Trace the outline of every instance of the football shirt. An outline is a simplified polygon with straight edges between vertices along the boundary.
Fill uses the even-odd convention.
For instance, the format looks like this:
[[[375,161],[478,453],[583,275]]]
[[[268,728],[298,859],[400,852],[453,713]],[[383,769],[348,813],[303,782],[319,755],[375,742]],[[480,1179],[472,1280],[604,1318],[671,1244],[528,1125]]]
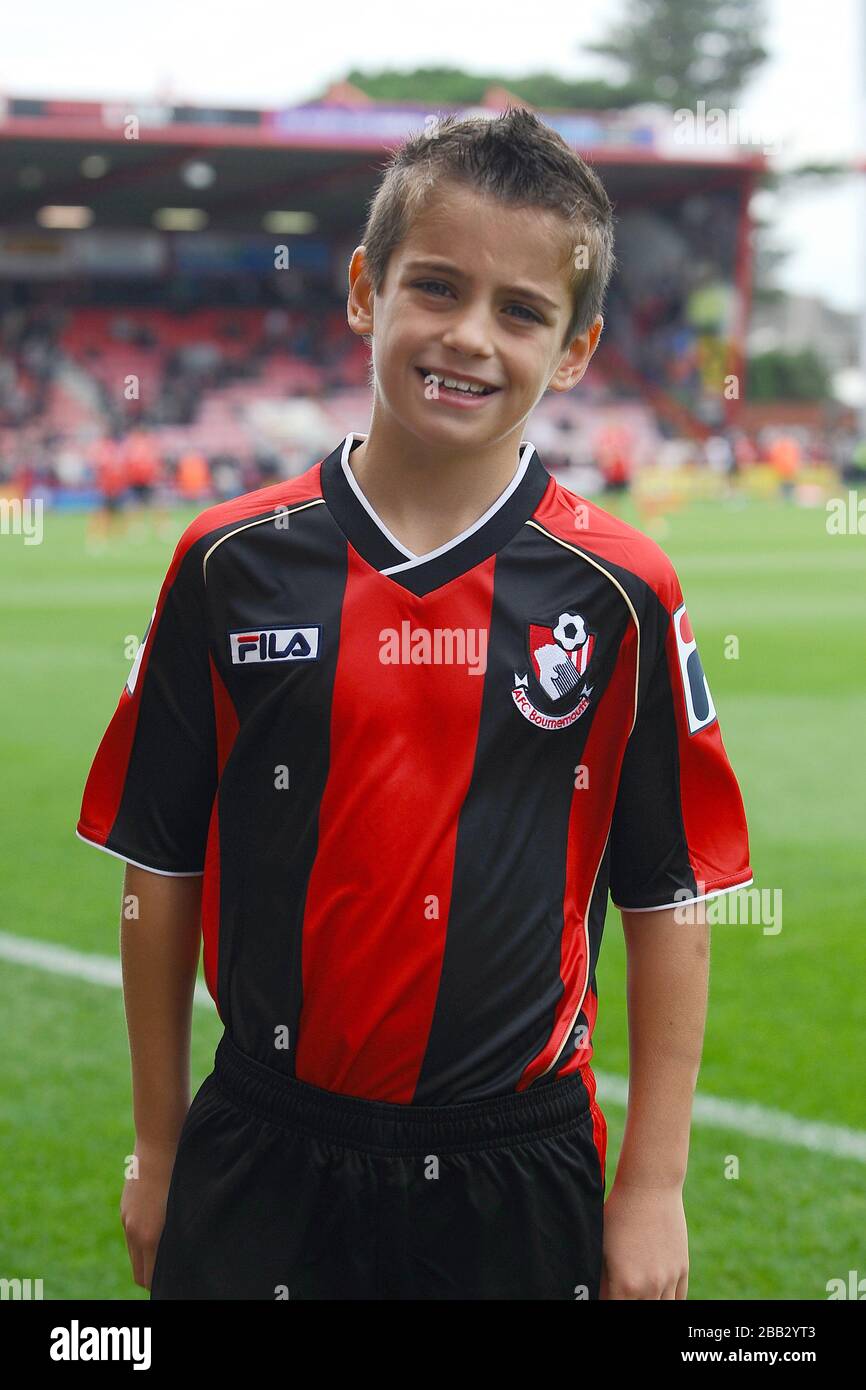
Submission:
[[[186,528],[178,543],[139,651],[87,777],[77,834],[110,853],[163,875],[201,875],[205,980],[226,1030],[240,1050],[278,1071],[335,1092],[406,1104],[445,1104],[516,1092],[582,1069],[589,1083],[597,1002],[595,976],[608,896],[622,909],[655,910],[751,883],[746,818],[674,568],[652,539],[559,484],[524,440],[513,481],[475,525],[427,555],[414,556],[377,517],[351,471],[351,452],[364,437],[354,433],[303,474],[206,509]]]

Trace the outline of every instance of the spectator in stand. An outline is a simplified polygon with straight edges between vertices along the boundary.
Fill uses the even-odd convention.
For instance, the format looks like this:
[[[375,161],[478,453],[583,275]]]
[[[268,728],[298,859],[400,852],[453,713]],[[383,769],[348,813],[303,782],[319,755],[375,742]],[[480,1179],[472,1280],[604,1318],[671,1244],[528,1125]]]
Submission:
[[[801,466],[801,448],[796,436],[783,434],[777,436],[771,443],[769,453],[769,461],[778,478],[781,496],[789,500],[793,495],[795,482]]]
[[[26,429],[20,429],[17,436],[12,474],[13,494],[22,498],[31,497],[39,483],[35,461],[35,453],[31,446],[31,441]]]
[[[611,511],[617,511],[611,504],[614,499],[627,492],[631,483],[633,468],[633,441],[631,433],[624,425],[608,425],[599,432],[596,441],[596,460],[604,480],[603,492],[605,500],[604,505]]]
[[[737,435],[734,442],[734,450],[738,474],[742,474],[760,462],[761,455],[755,439],[742,429]]]
[[[288,312],[282,308],[270,308],[265,313],[263,319],[263,343],[269,348],[283,346],[291,330],[291,322]]]
[[[104,548],[112,534],[123,536],[126,532],[126,519],[123,513],[124,496],[128,486],[125,460],[119,431],[115,431],[96,440],[92,451],[91,460],[96,487],[99,494],[99,505],[91,512],[88,522],[86,541],[88,551],[96,553]]]
[[[190,450],[181,456],[178,462],[176,484],[179,497],[183,503],[196,503],[210,500],[212,490],[209,466],[203,454],[195,450]]]
[[[836,463],[843,481],[850,483],[855,486],[866,486],[866,439],[858,441],[855,435],[851,433],[840,442],[834,452]]]
[[[152,517],[154,524],[159,531],[164,532],[168,519],[168,513],[163,502],[163,471],[155,439],[149,431],[141,427],[134,430],[127,436],[123,450],[128,484],[134,511],[134,520],[130,534],[136,537],[143,537],[148,529],[147,518]]]
[[[709,436],[704,443],[704,453],[707,466],[711,472],[728,476],[732,471],[734,452],[730,438],[726,434],[718,433]]]
[[[724,496],[729,500],[741,497],[736,486],[739,467],[737,448],[738,441],[733,431],[725,429],[710,436],[704,441],[704,456],[709,470],[723,477],[725,482]]]
[[[240,465],[237,459],[230,455],[221,454],[214,459],[211,472],[215,494],[217,502],[228,500],[240,494],[243,490],[241,483]]]

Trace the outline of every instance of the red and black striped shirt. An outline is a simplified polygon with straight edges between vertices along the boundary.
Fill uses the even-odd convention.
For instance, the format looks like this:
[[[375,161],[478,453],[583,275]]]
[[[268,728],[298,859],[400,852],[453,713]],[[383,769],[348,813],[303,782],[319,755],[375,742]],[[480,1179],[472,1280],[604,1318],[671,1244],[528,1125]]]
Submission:
[[[597,1004],[595,976],[608,895],[624,909],[657,909],[751,883],[746,819],[672,563],[651,539],[555,481],[526,440],[512,484],[474,526],[427,556],[413,556],[377,518],[351,472],[350,453],[364,436],[353,434],[302,475],[206,509],[183,531],[129,678],[95,756],[84,792],[78,835],[130,862],[162,874],[201,875],[205,980],[228,1034],[242,1051],[277,1070],[335,1092],[407,1104],[446,1104],[519,1091],[580,1069],[595,1095],[590,1063]]]

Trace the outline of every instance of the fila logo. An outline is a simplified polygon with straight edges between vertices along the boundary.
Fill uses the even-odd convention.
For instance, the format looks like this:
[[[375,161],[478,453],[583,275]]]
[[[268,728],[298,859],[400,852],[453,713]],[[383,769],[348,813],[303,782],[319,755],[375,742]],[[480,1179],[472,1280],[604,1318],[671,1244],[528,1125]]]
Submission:
[[[672,616],[682,679],[690,734],[694,734],[714,721],[717,715],[685,607],[683,603],[675,611]]]
[[[266,662],[288,662],[314,660],[318,658],[321,625],[304,627],[287,627],[257,630],[248,628],[229,632],[232,663],[248,665]]]

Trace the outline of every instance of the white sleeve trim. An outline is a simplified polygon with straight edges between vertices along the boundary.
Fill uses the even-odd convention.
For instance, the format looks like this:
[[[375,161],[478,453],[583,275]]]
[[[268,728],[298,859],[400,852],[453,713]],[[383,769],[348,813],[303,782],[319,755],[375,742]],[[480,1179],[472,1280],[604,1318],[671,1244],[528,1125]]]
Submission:
[[[688,903],[692,903],[707,900],[721,894],[734,891],[738,889],[747,887],[753,883],[753,875],[740,883],[729,885],[698,896],[687,897],[675,902],[649,907],[624,907],[614,902],[614,907],[621,911],[638,912],[648,912],[665,910],[683,906]]]
[[[178,877],[185,877],[202,876],[205,871],[168,871],[156,868],[133,859],[128,856],[115,851],[100,843],[81,834],[76,827],[76,836],[84,842],[94,846],[123,861],[151,872],[165,876]]]

